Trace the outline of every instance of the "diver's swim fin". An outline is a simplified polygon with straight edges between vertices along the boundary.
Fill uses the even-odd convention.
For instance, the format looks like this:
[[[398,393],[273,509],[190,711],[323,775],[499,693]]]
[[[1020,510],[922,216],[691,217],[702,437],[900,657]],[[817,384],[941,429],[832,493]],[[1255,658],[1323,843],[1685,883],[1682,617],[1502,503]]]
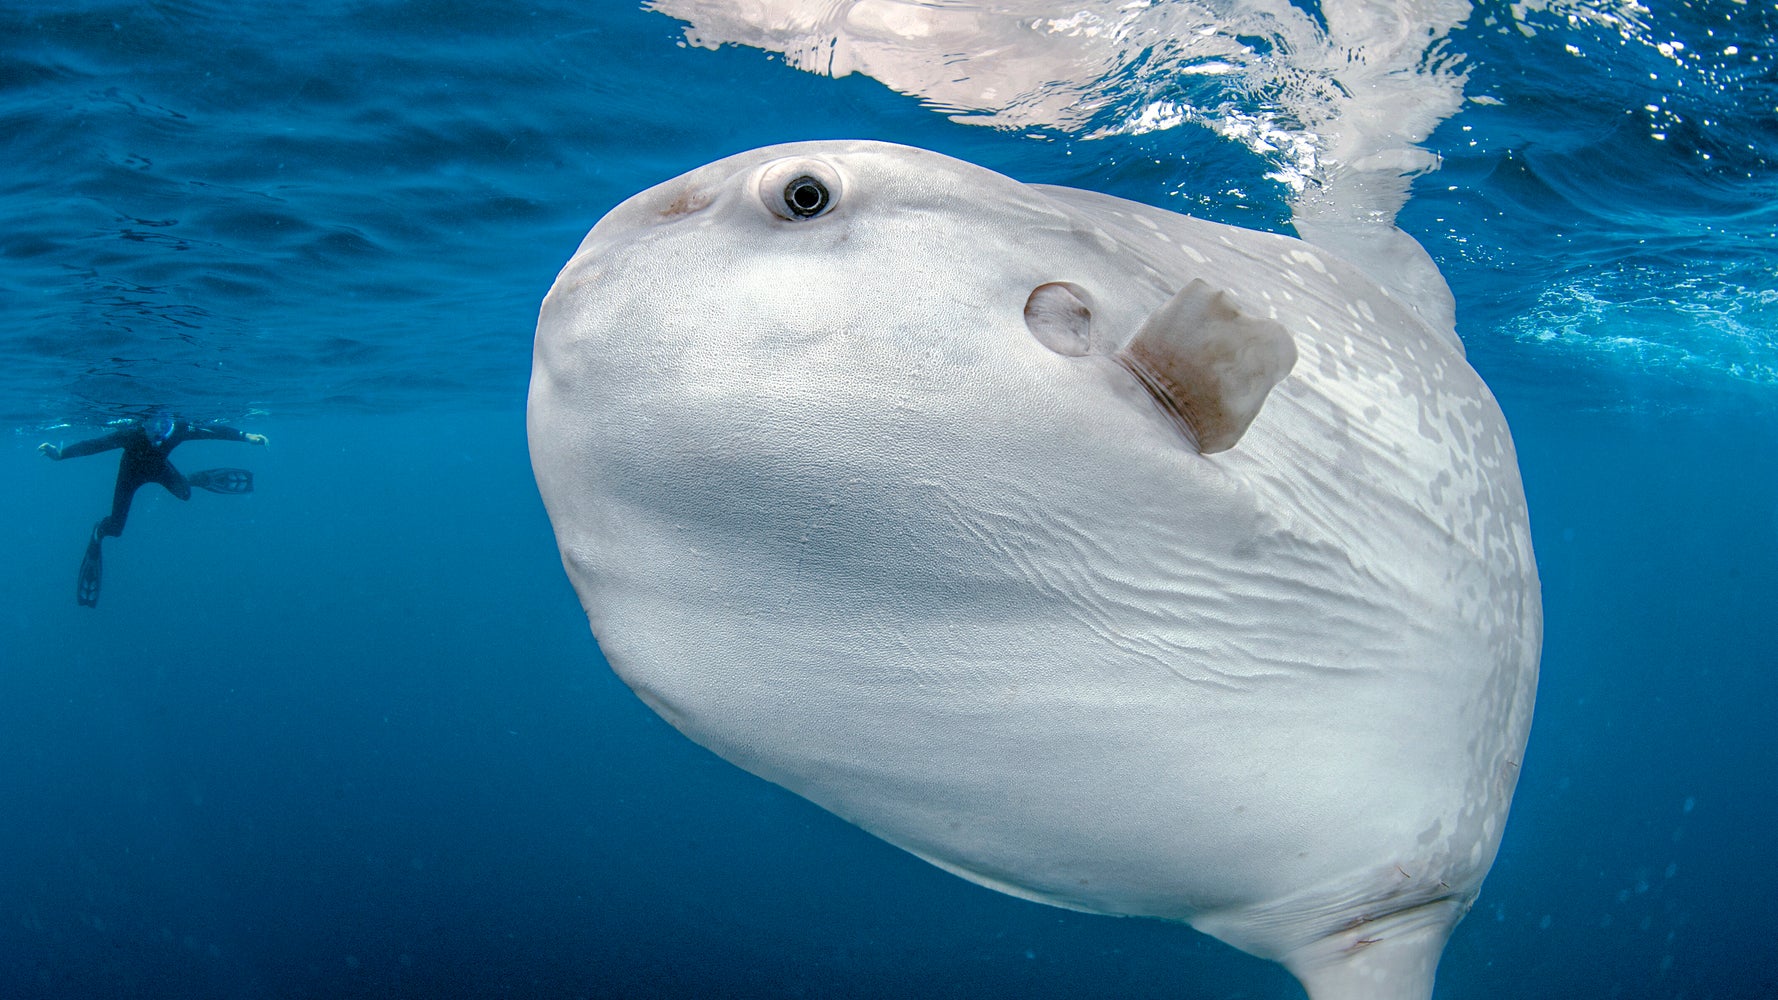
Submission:
[[[196,471],[188,475],[187,480],[192,487],[204,489],[218,494],[245,494],[253,492],[253,478],[251,470],[231,468],[219,468]]]
[[[87,607],[96,607],[101,585],[102,567],[101,537],[95,528],[80,567],[77,585],[77,601],[79,605]]]

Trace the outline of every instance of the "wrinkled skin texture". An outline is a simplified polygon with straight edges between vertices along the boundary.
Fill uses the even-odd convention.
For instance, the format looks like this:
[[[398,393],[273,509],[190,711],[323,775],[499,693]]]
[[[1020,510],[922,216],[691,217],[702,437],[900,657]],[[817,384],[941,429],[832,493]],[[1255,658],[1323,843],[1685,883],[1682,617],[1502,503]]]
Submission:
[[[1082,910],[1180,919],[1252,953],[1285,962],[1316,998],[1428,996],[1442,942],[1474,899],[1499,843],[1530,722],[1541,634],[1539,593],[1516,457],[1501,412],[1451,336],[1392,298],[1352,266],[1297,240],[1225,227],[1086,192],[1031,186],[934,153],[877,143],[827,141],[757,150],[714,163],[635,196],[601,220],[560,275],[541,312],[528,413],[533,465],[568,571],[610,664],[648,704],[695,741],[953,873],[1022,897]],[[1150,316],[1195,278],[1288,330],[1297,357],[1232,449],[1203,455],[1115,356]],[[1034,288],[1056,281],[1078,291],[1090,313],[1089,350],[1059,353],[1034,336],[1024,311]],[[823,178],[831,201],[810,219],[784,211],[784,182],[798,175]]]

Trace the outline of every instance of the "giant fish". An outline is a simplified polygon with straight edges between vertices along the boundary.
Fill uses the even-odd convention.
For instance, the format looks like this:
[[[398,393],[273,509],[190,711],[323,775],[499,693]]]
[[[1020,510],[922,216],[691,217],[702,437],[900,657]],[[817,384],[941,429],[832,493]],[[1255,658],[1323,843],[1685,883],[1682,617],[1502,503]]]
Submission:
[[[527,417],[532,463],[566,569],[608,663],[651,708],[700,745],[952,873],[1012,895],[1076,910],[1177,920],[1289,968],[1315,1000],[1425,1000],[1447,936],[1473,902],[1498,849],[1530,726],[1543,622],[1523,489],[1506,420],[1451,329],[1449,292],[1434,278],[1384,283],[1356,263],[1291,237],[1225,226],[1092,192],[1028,184],[933,152],[871,141],[831,141],[774,146],[725,158],[633,196],[600,220],[562,271],[540,309]]]

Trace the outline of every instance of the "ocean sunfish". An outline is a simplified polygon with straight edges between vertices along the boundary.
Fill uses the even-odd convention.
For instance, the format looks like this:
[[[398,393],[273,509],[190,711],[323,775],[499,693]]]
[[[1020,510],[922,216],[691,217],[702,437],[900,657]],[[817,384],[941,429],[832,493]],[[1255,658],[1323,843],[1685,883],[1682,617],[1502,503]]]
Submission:
[[[1225,226],[1090,192],[1025,183],[933,152],[876,142],[834,141],[773,146],[722,159],[631,197],[600,220],[562,271],[541,308],[527,415],[532,462],[567,571],[610,665],[647,704],[694,741],[948,871],[1015,896],[1084,911],[1175,919],[1292,970],[1315,1000],[1428,998],[1444,940],[1472,903],[1497,851],[1530,725],[1541,640],[1540,596],[1516,454],[1502,414],[1451,331],[1429,325],[1450,303],[1402,303],[1353,264],[1293,238]]]

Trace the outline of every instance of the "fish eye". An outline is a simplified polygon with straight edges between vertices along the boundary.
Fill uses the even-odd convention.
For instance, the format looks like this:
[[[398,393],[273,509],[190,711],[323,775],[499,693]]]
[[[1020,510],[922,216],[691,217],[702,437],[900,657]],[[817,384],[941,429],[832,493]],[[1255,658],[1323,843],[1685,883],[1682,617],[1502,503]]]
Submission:
[[[801,175],[789,182],[784,191],[784,199],[793,214],[805,218],[813,217],[825,209],[830,201],[830,193],[824,184],[818,179],[808,175]]]
[[[838,200],[840,185],[838,174],[826,164],[816,160],[792,159],[768,164],[759,177],[759,197],[773,214],[788,221],[805,221],[826,214]]]

